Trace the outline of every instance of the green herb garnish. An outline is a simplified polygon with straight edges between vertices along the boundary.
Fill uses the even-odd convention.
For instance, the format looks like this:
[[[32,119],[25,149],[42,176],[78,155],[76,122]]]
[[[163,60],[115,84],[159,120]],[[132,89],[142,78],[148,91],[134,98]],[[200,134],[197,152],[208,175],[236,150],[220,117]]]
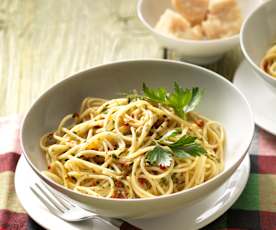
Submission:
[[[190,135],[185,135],[178,140],[172,144],[167,145],[168,148],[169,146],[169,150],[163,146],[158,145],[152,150],[147,154],[146,159],[151,165],[155,165],[163,167],[167,167],[170,166],[172,159],[172,155],[174,155],[179,158],[184,158],[192,156],[199,156],[206,153],[206,151],[200,144],[196,143],[196,137],[188,136]]]
[[[169,145],[170,148],[174,153],[177,157],[182,158],[192,156],[199,156],[206,153],[206,150],[199,144],[195,142],[197,138],[195,137],[184,135],[186,136],[181,137],[179,140],[174,143]]]
[[[167,94],[167,90],[166,89],[161,87],[162,88],[151,89],[147,87],[145,83],[143,83],[143,88],[144,96],[145,96],[151,100],[155,102],[161,103],[165,103],[166,101]]]
[[[164,167],[166,167],[170,166],[172,159],[171,152],[164,148],[160,146],[156,146],[155,148],[147,153],[147,157],[146,158],[148,162],[152,165],[156,165]]]
[[[173,108],[176,114],[181,117],[181,118],[186,119],[186,113],[187,113],[195,109],[195,108],[199,103],[201,99],[203,92],[203,91],[196,87],[197,88],[188,89],[184,89],[181,87],[175,82],[174,85],[174,90],[173,92],[169,92],[164,88],[163,87],[157,88],[149,88],[144,82],[143,85],[143,91],[144,95],[133,94],[129,94],[128,97],[131,99],[139,98],[147,100],[167,106]]]

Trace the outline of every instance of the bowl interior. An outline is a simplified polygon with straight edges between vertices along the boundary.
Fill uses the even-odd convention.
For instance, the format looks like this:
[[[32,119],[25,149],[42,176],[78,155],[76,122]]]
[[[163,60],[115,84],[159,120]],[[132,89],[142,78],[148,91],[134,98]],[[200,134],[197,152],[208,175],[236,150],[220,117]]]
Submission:
[[[140,90],[143,82],[152,87],[158,87],[162,86],[171,89],[175,80],[184,87],[193,87],[197,86],[204,89],[204,96],[197,110],[204,115],[212,119],[220,122],[225,126],[226,134],[225,171],[229,168],[243,157],[251,141],[254,130],[254,124],[249,106],[246,100],[232,84],[218,75],[212,72],[196,66],[177,62],[151,60],[142,60],[138,61],[132,61],[115,63],[101,66],[79,73],[61,82],[48,90],[36,101],[27,114],[24,121],[22,129],[22,146],[27,157],[36,169],[41,170],[46,169],[45,155],[41,153],[39,146],[39,140],[41,136],[47,132],[54,130],[65,115],[69,113],[77,112],[83,99],[88,96],[107,98],[111,98],[118,97],[118,93],[124,92],[128,92],[133,89]]]
[[[242,44],[245,52],[254,64],[258,67],[262,59],[267,51],[276,41],[276,28],[275,24],[276,20],[276,1],[272,0],[264,4],[251,14],[248,18],[243,27],[242,36]]]
[[[140,0],[140,2],[138,6],[138,10],[144,22],[148,27],[153,29],[155,26],[160,17],[164,12],[167,8],[173,9],[172,8],[170,1],[171,2],[170,0],[158,0],[160,1],[152,0]],[[237,0],[238,3],[240,7],[243,18],[244,18],[263,1],[261,0]]]

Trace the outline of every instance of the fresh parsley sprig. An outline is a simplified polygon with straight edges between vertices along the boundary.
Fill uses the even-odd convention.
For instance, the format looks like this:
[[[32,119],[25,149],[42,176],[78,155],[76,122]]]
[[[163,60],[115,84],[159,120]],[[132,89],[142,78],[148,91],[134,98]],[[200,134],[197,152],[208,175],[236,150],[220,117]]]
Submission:
[[[202,90],[196,87],[197,88],[188,89],[184,89],[178,85],[175,81],[174,86],[174,92],[169,92],[168,93],[166,89],[162,87],[158,88],[149,88],[144,82],[143,85],[143,89],[144,95],[142,96],[137,95],[137,98],[138,97],[149,100],[153,102],[162,104],[166,106],[168,106],[174,109],[175,113],[179,116],[184,119],[186,119],[186,114],[191,111],[195,109],[195,108],[199,103],[201,99],[203,92]]]
[[[166,102],[167,94],[168,94],[166,89],[162,87],[154,89],[152,88],[148,88],[144,82],[143,84],[143,88],[144,96],[153,101],[159,103],[164,103]]]
[[[148,152],[146,159],[151,165],[157,165],[162,167],[166,167],[170,166],[172,160],[172,156],[170,151],[160,146],[156,146],[154,149]]]
[[[199,156],[203,154],[206,154],[206,150],[199,144],[195,141],[198,138],[187,135],[185,135],[175,142],[166,146],[168,147],[166,148],[163,146],[159,145],[157,146],[152,150],[147,153],[146,159],[151,165],[155,165],[163,167],[169,167],[172,161],[172,156],[174,155],[179,158],[184,158],[192,156]]]
[[[175,143],[169,145],[170,148],[175,155],[176,156],[180,158],[183,158],[191,156],[199,156],[206,153],[206,151],[200,144],[196,143],[196,137],[186,135],[182,137]]]

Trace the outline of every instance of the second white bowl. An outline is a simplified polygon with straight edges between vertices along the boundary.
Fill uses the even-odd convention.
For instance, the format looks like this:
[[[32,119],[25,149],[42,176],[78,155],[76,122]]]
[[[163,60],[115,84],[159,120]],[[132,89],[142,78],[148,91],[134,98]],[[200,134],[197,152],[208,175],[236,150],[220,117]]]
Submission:
[[[239,34],[228,38],[212,40],[206,40],[202,41],[179,39],[166,36],[160,33],[154,29],[155,26],[160,17],[164,12],[167,8],[171,8],[170,0],[138,0],[137,10],[138,16],[143,24],[150,30],[160,44],[165,47],[173,50],[184,60],[192,63],[199,64],[208,64],[216,61],[221,58],[224,53],[236,47],[239,43]],[[254,9],[259,6],[262,0],[238,0],[239,5],[242,13],[242,17],[244,18]]]
[[[246,20],[242,27],[241,32],[241,44],[242,50],[247,60],[252,68],[259,77],[264,80],[264,82],[273,93],[276,94],[276,79],[268,74],[260,68],[260,64],[262,59],[267,51],[275,44],[276,40],[276,0],[271,0],[266,2],[255,10]]]

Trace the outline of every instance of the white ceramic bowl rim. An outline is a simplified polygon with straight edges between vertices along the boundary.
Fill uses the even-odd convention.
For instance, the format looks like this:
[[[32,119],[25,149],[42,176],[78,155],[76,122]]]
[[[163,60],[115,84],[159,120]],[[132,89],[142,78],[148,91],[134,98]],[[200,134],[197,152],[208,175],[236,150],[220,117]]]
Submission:
[[[240,35],[241,33],[240,40],[241,48],[243,52],[243,53],[248,61],[253,67],[256,70],[262,73],[263,75],[276,82],[276,78],[274,77],[273,77],[267,73],[258,65],[251,59],[249,52],[248,53],[245,47],[245,43],[244,38],[245,30],[250,19],[256,15],[259,11],[263,10],[266,6],[267,5],[272,3],[270,2],[276,1],[274,0],[267,0],[249,14],[245,19],[243,25],[242,24]]]
[[[181,43],[198,44],[208,44],[221,43],[225,43],[231,41],[235,41],[233,40],[239,39],[239,34],[241,33],[228,37],[219,39],[203,40],[199,40],[185,39],[175,38],[167,36],[166,36],[153,28],[148,22],[144,16],[141,10],[141,7],[143,0],[138,0],[137,7],[137,13],[138,17],[143,24],[151,31],[155,34],[169,40],[176,41]]]
[[[84,194],[76,192],[61,185],[55,182],[42,174],[40,170],[37,169],[28,157],[25,151],[24,145],[22,142],[23,138],[23,133],[25,121],[29,113],[36,104],[52,90],[57,87],[61,84],[73,78],[78,78],[79,74],[92,70],[90,69],[82,70],[71,75],[65,79],[53,85],[42,93],[34,102],[25,116],[23,120],[22,125],[20,132],[21,147],[24,155],[27,161],[33,170],[51,184],[52,183],[56,185],[61,190],[65,190],[69,192],[84,196],[88,199],[94,198],[103,200],[107,200],[117,202],[142,202],[148,200],[155,200],[164,199],[182,194],[196,190],[210,183],[226,173],[235,167],[236,161],[232,163],[230,167],[214,177],[207,181],[201,184],[191,188],[171,194],[165,195],[149,198],[138,198],[130,199],[112,198],[94,197]],[[242,154],[242,158],[237,160],[242,160],[245,156],[248,150],[253,139],[255,126],[254,124],[253,113],[249,103],[245,97],[238,88],[229,81],[223,77],[216,73],[203,67],[188,63],[179,61],[172,60],[154,59],[131,59],[126,61],[118,61],[110,63],[104,64],[96,65],[91,68],[95,69],[100,68],[104,68],[105,66],[114,65],[121,63],[132,62],[164,62],[185,65],[208,73],[214,75],[219,78],[227,84],[234,88],[242,98],[246,104],[249,111],[250,116],[248,119],[251,124],[251,128],[248,136],[250,137],[248,140],[247,147],[241,150]]]

